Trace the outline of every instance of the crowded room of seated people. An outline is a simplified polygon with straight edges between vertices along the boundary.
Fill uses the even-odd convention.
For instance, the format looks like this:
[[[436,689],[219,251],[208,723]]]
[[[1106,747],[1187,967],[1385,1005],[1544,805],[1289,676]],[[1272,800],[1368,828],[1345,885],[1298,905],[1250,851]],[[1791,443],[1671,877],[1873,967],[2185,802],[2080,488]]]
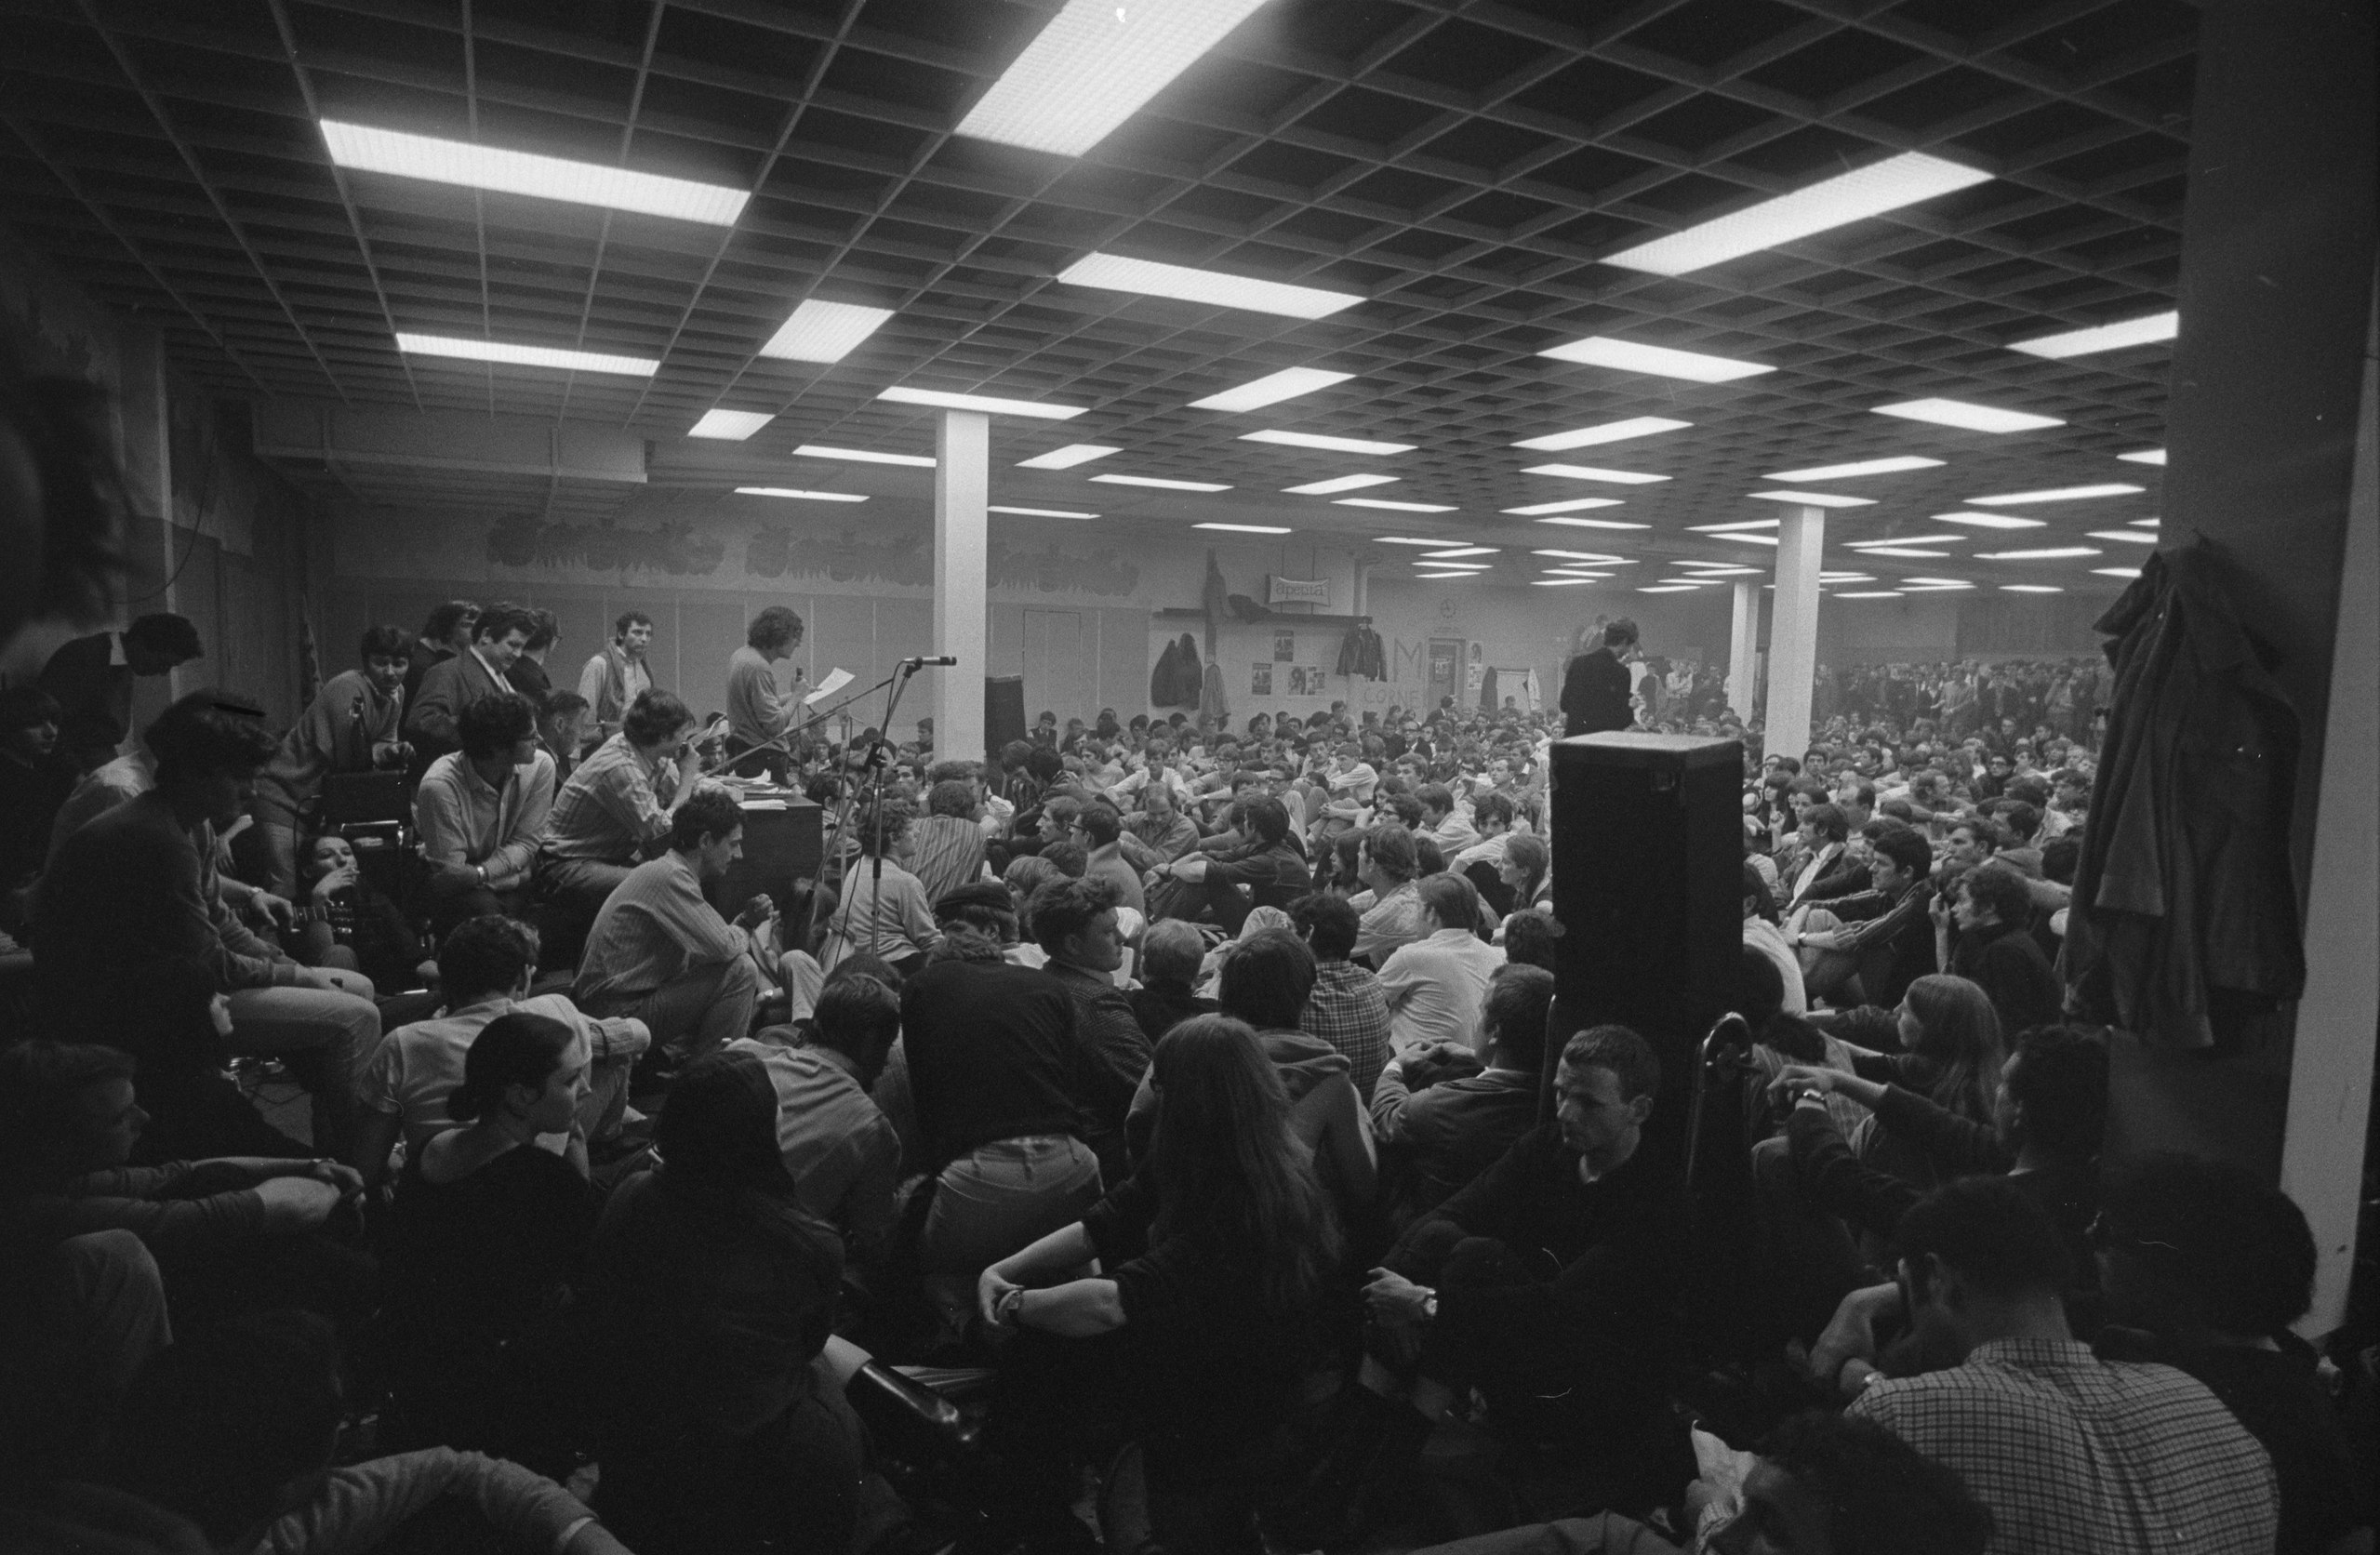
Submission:
[[[2372,407],[2366,333],[2373,251],[2370,10],[2278,4],[1495,6],[1270,0],[1006,6],[353,7],[256,0],[202,27],[114,7],[36,7],[0,166],[52,254],[156,289],[143,326],[219,408],[141,454],[155,381],[57,360],[38,307],[0,287],[0,518],[23,532],[0,591],[0,1553],[86,1555],[2374,1555],[2380,1487],[2380,1285],[2369,1147],[2374,1034]],[[268,631],[208,439],[252,434],[294,502],[346,503]],[[177,249],[123,186],[146,178],[206,242]],[[780,509],[874,499],[838,540]],[[1056,447],[1032,388],[1095,411]],[[785,587],[704,598],[689,586],[722,565]],[[617,526],[581,488],[653,485]],[[565,276],[527,325],[507,277]]]

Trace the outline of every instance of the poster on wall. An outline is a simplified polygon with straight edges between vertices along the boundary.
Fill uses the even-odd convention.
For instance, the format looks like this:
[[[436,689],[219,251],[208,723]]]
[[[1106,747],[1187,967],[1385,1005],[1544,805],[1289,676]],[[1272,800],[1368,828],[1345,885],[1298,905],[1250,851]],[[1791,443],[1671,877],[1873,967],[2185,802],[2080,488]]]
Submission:
[[[1270,696],[1272,692],[1273,666],[1270,662],[1259,661],[1253,664],[1250,689],[1251,696]]]
[[[1294,631],[1283,630],[1275,632],[1272,658],[1275,662],[1286,663],[1294,661],[1296,655],[1296,635]]]

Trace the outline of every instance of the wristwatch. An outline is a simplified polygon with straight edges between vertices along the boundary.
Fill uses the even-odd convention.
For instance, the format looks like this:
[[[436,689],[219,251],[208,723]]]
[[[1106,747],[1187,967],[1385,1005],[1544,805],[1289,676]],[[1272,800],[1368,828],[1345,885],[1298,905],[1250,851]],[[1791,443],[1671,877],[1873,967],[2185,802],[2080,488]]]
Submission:
[[[1822,1106],[1826,1104],[1827,1093],[1815,1087],[1807,1087],[1799,1092],[1795,1097],[1796,1104],[1814,1103]]]

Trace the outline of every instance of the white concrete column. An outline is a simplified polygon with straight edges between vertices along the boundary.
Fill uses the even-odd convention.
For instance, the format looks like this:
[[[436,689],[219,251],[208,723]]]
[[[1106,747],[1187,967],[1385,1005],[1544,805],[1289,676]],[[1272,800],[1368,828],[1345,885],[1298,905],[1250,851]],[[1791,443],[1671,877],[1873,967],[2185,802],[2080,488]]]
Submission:
[[[1764,716],[1763,752],[1802,758],[1809,746],[1826,511],[1813,506],[1789,509],[1781,525],[1771,617],[1768,687]]]
[[[950,760],[979,760],[985,757],[984,687],[988,668],[988,415],[976,411],[944,410],[939,415],[935,489],[934,653],[957,656],[957,665],[920,671],[922,701],[912,694],[910,703],[934,718],[936,757]]]
[[[1734,586],[1729,669],[1727,690],[1728,705],[1740,715],[1748,716],[1755,705],[1754,699],[1762,591],[1758,578],[1739,578]]]

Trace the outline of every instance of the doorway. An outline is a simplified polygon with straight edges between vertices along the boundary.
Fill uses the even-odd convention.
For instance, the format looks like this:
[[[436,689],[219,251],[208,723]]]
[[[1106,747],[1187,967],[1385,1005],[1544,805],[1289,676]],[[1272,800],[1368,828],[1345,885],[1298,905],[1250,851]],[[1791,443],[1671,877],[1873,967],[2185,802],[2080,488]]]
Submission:
[[[1428,686],[1425,714],[1437,710],[1442,704],[1443,698],[1460,696],[1465,641],[1460,639],[1432,639],[1429,641],[1427,659]]]

